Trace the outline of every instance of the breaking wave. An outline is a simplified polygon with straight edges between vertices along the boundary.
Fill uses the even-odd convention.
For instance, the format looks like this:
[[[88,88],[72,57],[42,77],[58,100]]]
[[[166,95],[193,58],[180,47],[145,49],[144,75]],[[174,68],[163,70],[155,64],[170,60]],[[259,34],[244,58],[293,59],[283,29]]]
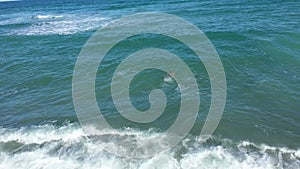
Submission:
[[[115,130],[106,130],[100,131],[95,135],[86,137],[83,131],[77,123],[66,123],[68,124],[58,127],[51,125],[44,125],[27,127],[16,129],[0,128],[0,168],[50,168],[62,168],[66,169],[71,168],[135,168],[146,169],[150,168],[179,169],[197,169],[201,168],[206,169],[237,168],[248,169],[278,169],[285,168],[296,169],[300,168],[300,150],[295,150],[282,147],[273,147],[265,145],[259,145],[246,141],[234,142],[228,139],[222,139],[212,138],[203,143],[197,137],[189,136],[174,148],[149,158],[133,159],[119,156],[112,150],[125,151],[133,151],[134,147],[147,144],[148,138],[156,138],[155,146],[148,147],[150,150],[163,147],[160,143],[160,138],[165,137],[164,133],[157,132],[152,130],[146,131],[140,131],[131,129]],[[107,151],[107,147],[112,151]]]

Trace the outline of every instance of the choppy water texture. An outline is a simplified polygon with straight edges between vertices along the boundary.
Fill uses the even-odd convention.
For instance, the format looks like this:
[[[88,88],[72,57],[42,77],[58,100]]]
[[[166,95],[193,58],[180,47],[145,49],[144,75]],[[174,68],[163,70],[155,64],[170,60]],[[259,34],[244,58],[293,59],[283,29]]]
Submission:
[[[0,1],[0,168],[198,168],[300,168],[300,55],[300,2],[292,1],[259,1],[241,2],[223,1],[219,2],[177,1],[150,2],[146,1],[113,2],[81,1],[36,1],[32,0],[14,1]],[[76,59],[83,45],[92,34],[115,19],[130,14],[149,11],[170,13],[186,19],[200,28],[212,42],[219,54],[225,69],[227,84],[227,101],[222,120],[213,137],[202,144],[198,136],[210,105],[210,84],[203,64],[181,45],[172,39],[156,36],[139,36],[128,39],[117,46],[100,65],[96,80],[96,92],[98,104],[109,122],[117,130],[103,130],[87,139],[78,123],[72,100],[72,74]],[[201,99],[200,111],[196,122],[189,136],[173,149],[148,159],[130,159],[117,156],[104,148],[109,147],[113,150],[121,150],[131,152],[130,148],[148,144],[148,137],[157,138],[157,146],[144,150],[145,152],[161,147],[159,140],[165,136],[163,131],[171,125],[178,113],[180,95],[177,84],[171,81],[164,81],[165,73],[153,70],[144,71],[137,75],[132,82],[131,100],[136,109],[143,110],[149,109],[148,94],[153,88],[161,88],[166,94],[169,102],[163,116],[150,124],[140,125],[127,121],[117,113],[109,96],[109,79],[117,65],[131,52],[144,47],[162,47],[176,53],[188,64],[194,73],[200,87]]]

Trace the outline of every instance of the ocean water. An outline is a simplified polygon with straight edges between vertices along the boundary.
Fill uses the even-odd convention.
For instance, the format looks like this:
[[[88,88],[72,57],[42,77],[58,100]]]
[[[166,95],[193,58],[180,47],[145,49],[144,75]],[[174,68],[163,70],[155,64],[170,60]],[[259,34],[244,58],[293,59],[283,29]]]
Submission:
[[[177,1],[173,0],[161,1],[96,1],[92,0],[78,1],[46,1],[32,0],[12,1],[0,0],[0,168],[111,168],[180,168],[184,169],[197,168],[211,169],[232,168],[278,169],[285,168],[295,169],[300,168],[300,16],[300,2],[296,1],[225,1]],[[72,80],[74,65],[81,49],[92,34],[115,19],[138,12],[163,12],[178,16],[192,23],[202,30],[216,48],[225,69],[227,85],[227,97],[225,109],[220,123],[212,137],[204,142],[198,137],[209,109],[211,96],[209,78],[201,61],[197,60],[181,45],[171,39],[149,35],[133,37],[125,41],[110,53],[99,68],[96,79],[96,94],[98,104],[108,121],[115,129],[99,131],[97,135],[87,137],[80,126],[73,106],[72,95]],[[175,147],[149,158],[136,159],[121,157],[113,153],[114,151],[131,152],[133,147],[147,145],[150,138],[156,138],[155,146],[144,149],[145,152],[162,148],[160,138],[166,137],[163,131],[167,129],[177,117],[180,99],[176,83],[163,80],[167,73],[151,70],[142,72],[136,76],[132,82],[131,102],[137,109],[142,110],[149,108],[148,93],[154,88],[161,88],[168,96],[168,105],[164,116],[149,124],[136,124],[124,119],[115,109],[109,95],[110,87],[109,80],[115,68],[122,59],[133,51],[145,47],[161,47],[178,53],[196,74],[197,82],[200,86],[201,102],[200,110],[195,124],[187,137]]]

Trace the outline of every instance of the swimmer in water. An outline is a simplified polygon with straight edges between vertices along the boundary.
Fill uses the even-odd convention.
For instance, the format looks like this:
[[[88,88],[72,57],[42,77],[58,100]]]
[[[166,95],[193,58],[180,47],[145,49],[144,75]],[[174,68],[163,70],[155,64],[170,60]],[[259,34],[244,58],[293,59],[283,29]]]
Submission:
[[[168,72],[166,77],[164,78],[164,82],[172,82],[173,81],[175,77],[175,73],[171,71],[169,72]]]
[[[171,71],[169,72],[168,72],[167,76],[172,77],[170,78],[175,78],[175,73]]]

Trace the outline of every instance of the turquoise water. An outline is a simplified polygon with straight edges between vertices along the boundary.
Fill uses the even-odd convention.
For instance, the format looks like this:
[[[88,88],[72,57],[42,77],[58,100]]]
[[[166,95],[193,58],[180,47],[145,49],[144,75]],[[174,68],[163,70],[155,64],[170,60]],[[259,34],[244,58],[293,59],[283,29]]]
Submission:
[[[43,1],[26,0],[11,2],[0,2],[0,159],[0,168],[151,168],[300,168],[300,59],[300,2],[288,1],[252,1],[246,2],[224,1],[217,2],[179,1],[133,1],[125,2],[114,1],[110,2],[86,1]],[[201,129],[210,105],[210,85],[207,74],[202,63],[198,60],[183,46],[168,38],[152,36],[140,36],[129,39],[112,51],[99,67],[96,82],[96,91],[97,101],[110,124],[119,130],[103,131],[94,139],[100,147],[95,148],[96,143],[86,139],[77,119],[72,100],[72,74],[77,57],[84,44],[93,33],[115,19],[130,14],[149,11],[173,14],[183,18],[194,24],[205,33],[217,50],[225,70],[227,83],[227,101],[222,119],[212,138],[201,144],[197,136]],[[165,136],[162,132],[155,133],[151,128],[157,128],[163,131],[171,125],[178,113],[180,95],[176,89],[177,83],[164,83],[165,73],[151,70],[142,72],[132,81],[132,103],[139,110],[149,109],[148,94],[154,88],[162,88],[168,96],[168,106],[163,117],[152,123],[143,125],[132,123],[121,117],[115,109],[109,95],[109,79],[115,68],[125,55],[137,49],[157,46],[176,52],[191,68],[196,74],[197,81],[200,86],[201,104],[197,120],[189,136],[173,149],[148,159],[125,159],[103,150],[105,146],[127,150],[127,142],[137,142],[136,144],[145,144],[145,138],[153,136]]]

